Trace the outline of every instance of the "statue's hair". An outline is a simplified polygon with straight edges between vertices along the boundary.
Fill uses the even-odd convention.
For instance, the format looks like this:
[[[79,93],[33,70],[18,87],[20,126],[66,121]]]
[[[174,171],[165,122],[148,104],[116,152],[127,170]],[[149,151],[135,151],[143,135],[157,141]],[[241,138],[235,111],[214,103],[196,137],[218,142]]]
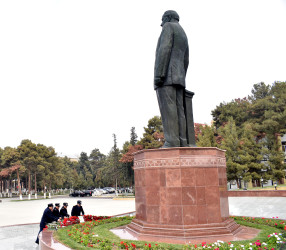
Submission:
[[[179,16],[177,12],[173,10],[170,10],[166,11],[163,15],[163,17],[168,16],[171,18],[176,19],[178,22],[179,20]]]

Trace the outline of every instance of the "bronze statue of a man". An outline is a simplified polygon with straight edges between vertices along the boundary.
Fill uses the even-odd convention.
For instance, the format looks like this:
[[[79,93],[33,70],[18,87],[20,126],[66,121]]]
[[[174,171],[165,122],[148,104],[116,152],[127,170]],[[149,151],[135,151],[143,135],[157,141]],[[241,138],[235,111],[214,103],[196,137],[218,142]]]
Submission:
[[[157,44],[155,65],[154,80],[154,87],[156,91],[162,120],[165,139],[165,143],[163,147],[183,147],[188,146],[186,122],[184,105],[185,85],[185,79],[189,62],[189,56],[188,39],[183,29],[179,23],[179,15],[173,9],[165,12],[162,18],[162,31]]]

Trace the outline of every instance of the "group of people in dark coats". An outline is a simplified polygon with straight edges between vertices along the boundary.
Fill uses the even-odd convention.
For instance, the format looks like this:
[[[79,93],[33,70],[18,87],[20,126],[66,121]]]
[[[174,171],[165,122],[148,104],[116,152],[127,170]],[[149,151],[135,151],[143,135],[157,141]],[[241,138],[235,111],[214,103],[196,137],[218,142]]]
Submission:
[[[63,205],[61,209],[59,209],[60,207],[60,203],[55,203],[55,206],[53,210],[53,215],[59,218],[63,218],[62,219],[66,217],[69,217],[69,213],[68,215],[67,210],[68,203],[63,203]]]
[[[43,230],[47,224],[52,222],[55,221],[60,221],[60,220],[70,216],[67,211],[68,203],[64,202],[63,205],[61,209],[60,208],[60,203],[55,203],[55,208],[52,203],[48,204],[48,207],[44,210],[43,215],[41,219],[40,226],[40,230],[39,232],[36,240],[35,243],[39,244],[39,235]],[[81,205],[82,202],[79,199],[77,202],[77,205],[73,206],[71,213],[72,216],[77,216],[84,215],[84,211]]]

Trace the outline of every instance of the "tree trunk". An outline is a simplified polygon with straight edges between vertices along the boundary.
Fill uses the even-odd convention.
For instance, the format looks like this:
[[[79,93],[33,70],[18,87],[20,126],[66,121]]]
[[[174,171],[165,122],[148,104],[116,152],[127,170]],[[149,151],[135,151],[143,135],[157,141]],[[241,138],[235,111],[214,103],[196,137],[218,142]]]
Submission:
[[[33,191],[33,175],[32,173],[30,178],[31,186],[31,195]]]
[[[22,195],[21,186],[19,174],[19,170],[17,168],[17,180],[18,186],[17,184],[18,188],[19,194],[20,199],[22,199]]]
[[[115,192],[116,196],[118,196],[117,189],[117,177],[116,179]]]
[[[44,199],[46,199],[46,186],[45,188],[46,183],[44,179],[43,183],[43,187]]]
[[[17,176],[18,188],[19,194],[22,195],[21,187],[19,174],[19,170],[17,168]]]
[[[35,183],[34,181],[35,185],[34,183],[35,187],[35,195],[37,192],[37,185],[36,176],[36,172],[35,174],[34,179]]]
[[[29,169],[28,174],[28,198],[30,201],[31,197],[31,174]]]
[[[28,170],[28,189],[30,195],[31,193],[31,177],[30,170]]]
[[[51,181],[50,179],[49,186],[49,198],[51,198]]]
[[[236,179],[237,186],[240,190],[241,187],[240,184],[239,179]]]

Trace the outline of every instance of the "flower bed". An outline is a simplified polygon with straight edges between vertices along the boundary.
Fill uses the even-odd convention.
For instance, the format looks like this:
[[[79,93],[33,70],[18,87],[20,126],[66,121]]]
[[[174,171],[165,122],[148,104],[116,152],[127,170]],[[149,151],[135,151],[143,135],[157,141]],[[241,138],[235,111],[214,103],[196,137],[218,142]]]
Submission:
[[[212,249],[216,250],[223,249],[245,249],[254,250],[275,249],[279,249],[282,244],[285,244],[286,238],[285,240],[286,234],[285,221],[276,218],[270,219],[247,217],[238,217],[236,216],[232,217],[237,223],[258,228],[261,229],[261,233],[256,239],[252,240],[236,242],[226,242],[218,241],[207,245],[205,241],[200,244],[188,244],[184,245],[153,242],[148,242],[125,240],[118,240],[117,236],[112,235],[112,233],[108,229],[130,223],[132,219],[131,217],[114,217],[110,218],[106,217],[86,216],[87,221],[83,223],[75,224],[58,230],[57,234],[57,238],[74,249],[88,249],[92,248],[99,249],[162,249],[193,249]],[[100,231],[101,227],[105,230]]]
[[[277,219],[279,218],[277,217],[272,217],[272,219],[268,218],[263,218],[265,217],[259,218],[254,217],[236,216],[231,216],[234,220],[238,222],[239,221],[244,221],[256,224],[265,225],[273,227],[280,229],[286,230],[286,224],[284,220]]]

